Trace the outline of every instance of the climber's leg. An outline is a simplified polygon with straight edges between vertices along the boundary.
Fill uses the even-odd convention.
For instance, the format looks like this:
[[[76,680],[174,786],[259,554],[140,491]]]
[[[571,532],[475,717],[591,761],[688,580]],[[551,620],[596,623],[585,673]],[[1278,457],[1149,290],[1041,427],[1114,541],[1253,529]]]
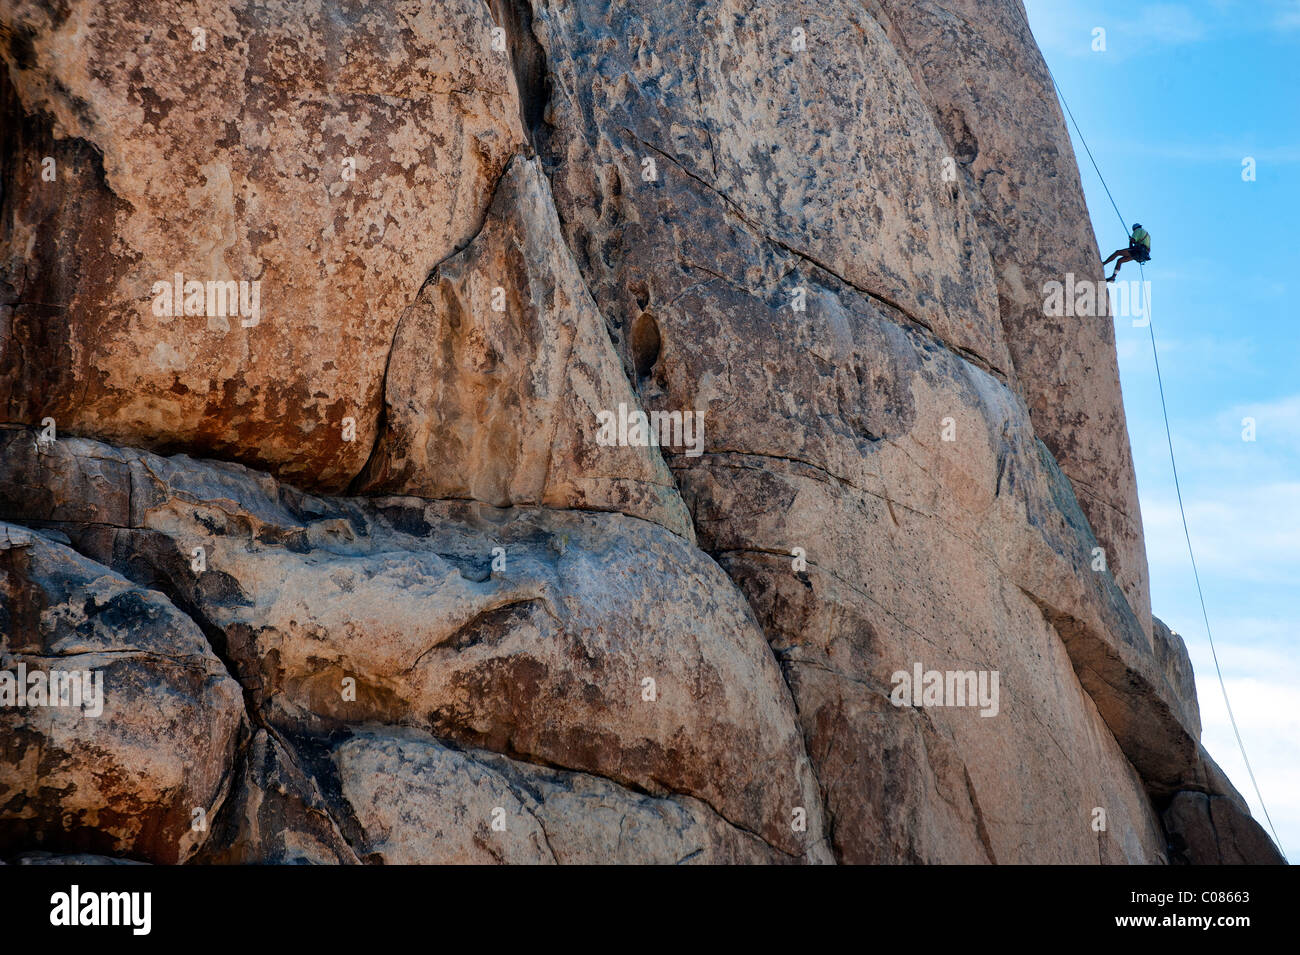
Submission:
[[[1122,266],[1126,262],[1133,261],[1134,257],[1128,249],[1120,250],[1113,256],[1116,260],[1114,272],[1106,279],[1107,282],[1114,281]]]

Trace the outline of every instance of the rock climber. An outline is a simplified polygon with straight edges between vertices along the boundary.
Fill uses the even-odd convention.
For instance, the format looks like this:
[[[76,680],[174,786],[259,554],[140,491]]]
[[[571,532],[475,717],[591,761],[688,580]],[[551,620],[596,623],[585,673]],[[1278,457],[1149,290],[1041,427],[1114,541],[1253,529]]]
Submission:
[[[1133,261],[1144,263],[1150,260],[1151,236],[1138,222],[1132,225],[1132,233],[1129,238],[1129,244],[1127,248],[1117,250],[1103,262],[1103,268],[1112,261],[1116,262],[1114,272],[1106,278],[1107,282],[1114,281],[1123,263]]]

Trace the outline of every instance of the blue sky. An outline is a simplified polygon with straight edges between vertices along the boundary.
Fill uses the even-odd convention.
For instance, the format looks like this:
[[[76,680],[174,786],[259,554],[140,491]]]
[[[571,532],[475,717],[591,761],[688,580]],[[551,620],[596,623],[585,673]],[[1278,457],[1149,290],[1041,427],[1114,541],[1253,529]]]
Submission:
[[[1270,815],[1292,861],[1300,859],[1300,329],[1296,298],[1300,289],[1300,0],[1199,0],[1182,4],[1024,0],[1032,28],[1124,216],[1142,223],[1153,235],[1153,261],[1148,264],[1153,316],[1188,521],[1228,695]],[[1119,363],[1143,513],[1155,613],[1186,639],[1196,674],[1206,746],[1264,821],[1227,717],[1199,607],[1177,506],[1148,331],[1116,318]],[[1120,223],[1076,136],[1075,150],[1102,256],[1126,243]],[[1256,441],[1241,439],[1245,417],[1256,419]],[[1256,181],[1243,181],[1244,158],[1255,158]],[[1105,29],[1106,51],[1092,50],[1096,27]],[[1128,265],[1120,277],[1138,279],[1136,266]]]

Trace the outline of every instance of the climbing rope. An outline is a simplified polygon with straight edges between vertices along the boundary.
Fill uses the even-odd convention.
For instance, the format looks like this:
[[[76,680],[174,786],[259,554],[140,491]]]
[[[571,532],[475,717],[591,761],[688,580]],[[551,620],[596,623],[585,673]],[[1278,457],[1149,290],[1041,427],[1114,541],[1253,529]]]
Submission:
[[[1149,288],[1146,283],[1143,263],[1139,263],[1146,308],[1145,313],[1148,323],[1170,457],[1175,486],[1184,532],[1208,639],[1216,671],[1231,724],[1249,776],[1266,819],[1279,848],[1285,856],[1281,841],[1273,825],[1245,749],[1230,703],[1213,639],[1183,503],[1159,363],[1150,304]]]
[[[1049,67],[1048,68],[1049,76],[1060,100],[1068,115],[1091,162],[1121,223],[1125,236],[1129,235],[1129,228],[1114,198],[1086,141],[1081,132],[1078,124],[1066,100]]]
[[[1250,779],[1263,813],[1279,849],[1285,858],[1285,850],[1273,824],[1251,765],[1230,703],[1213,638],[1183,502],[1158,354],[1150,303],[1149,288],[1146,283],[1144,265],[1139,262],[1148,325],[1171,463],[1179,509],[1199,600],[1214,664],[1231,725]],[[1044,64],[1057,94],[1124,229],[1125,236],[1129,235],[1128,220],[1123,216],[1053,73],[1044,60]]]

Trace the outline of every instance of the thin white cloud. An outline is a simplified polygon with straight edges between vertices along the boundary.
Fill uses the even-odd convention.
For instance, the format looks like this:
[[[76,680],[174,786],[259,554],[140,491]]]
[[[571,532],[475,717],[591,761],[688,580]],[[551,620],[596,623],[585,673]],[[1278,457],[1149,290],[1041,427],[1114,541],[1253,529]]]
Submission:
[[[1235,678],[1225,676],[1225,683],[1239,731],[1273,825],[1293,860],[1300,847],[1300,671],[1280,654],[1275,654],[1274,664],[1279,667],[1275,676]],[[1240,752],[1212,665],[1207,660],[1196,683],[1203,721],[1202,741],[1251,807],[1253,816],[1267,828],[1266,818]],[[1237,657],[1238,649],[1220,646],[1220,659]]]
[[[1130,5],[1116,6],[1113,12],[1058,0],[1026,0],[1025,5],[1040,48],[1072,56],[1107,56],[1120,59],[1158,47],[1171,47],[1200,42],[1210,33],[1209,27],[1184,3],[1152,3],[1135,9]],[[1098,28],[1104,31],[1105,50],[1095,49]]]
[[[1172,46],[1198,42],[1207,35],[1208,28],[1193,11],[1184,4],[1160,3],[1143,7],[1136,18],[1120,20],[1119,32],[1126,39],[1166,46]]]
[[[1213,0],[1193,6],[1185,3],[1163,2],[1139,6],[1126,2],[1099,3],[1076,0],[1024,0],[1036,40],[1043,51],[1073,57],[1106,56],[1118,61],[1155,50],[1188,46],[1233,33],[1254,33],[1287,34],[1300,28],[1300,0],[1252,0],[1248,2]],[[1106,31],[1106,52],[1095,51],[1093,31],[1099,27]]]
[[[1300,0],[1285,0],[1281,7],[1276,13],[1273,23],[1277,29],[1285,31],[1300,29]]]
[[[1157,280],[1151,280],[1151,309],[1156,328],[1162,370],[1165,374],[1167,387],[1178,385],[1173,373],[1180,367],[1195,369],[1212,366],[1219,373],[1233,373],[1245,376],[1254,374],[1259,366],[1259,348],[1253,340],[1245,338],[1218,338],[1207,336],[1167,336],[1161,332],[1167,326],[1174,330],[1177,315],[1167,312],[1165,303],[1169,300]],[[1116,341],[1121,367],[1125,375],[1155,378],[1149,330],[1145,327],[1133,328],[1131,318],[1118,318],[1116,322]],[[1235,434],[1235,429],[1223,433]],[[1190,277],[1186,281],[1199,281]]]
[[[1246,486],[1229,486],[1213,497],[1184,494],[1184,504],[1201,574],[1213,574],[1224,580],[1265,584],[1284,584],[1295,581],[1300,573],[1300,482]],[[1149,561],[1174,567],[1187,564],[1186,546],[1177,500],[1171,496],[1145,497],[1141,502]]]
[[[1300,393],[1270,401],[1241,404],[1228,411],[1222,420],[1231,425],[1247,417],[1253,418],[1256,424],[1256,437],[1258,442],[1260,428],[1264,431],[1267,440],[1293,441],[1292,447],[1300,454]]]
[[[1300,162],[1300,145],[1288,144],[1257,146],[1239,143],[1200,144],[1194,143],[1147,143],[1130,140],[1119,142],[1102,141],[1096,147],[1110,153],[1121,154],[1125,153],[1152,158],[1201,163],[1221,163],[1239,166],[1246,157],[1256,161],[1256,175],[1260,172],[1259,167],[1271,164],[1284,165]]]

